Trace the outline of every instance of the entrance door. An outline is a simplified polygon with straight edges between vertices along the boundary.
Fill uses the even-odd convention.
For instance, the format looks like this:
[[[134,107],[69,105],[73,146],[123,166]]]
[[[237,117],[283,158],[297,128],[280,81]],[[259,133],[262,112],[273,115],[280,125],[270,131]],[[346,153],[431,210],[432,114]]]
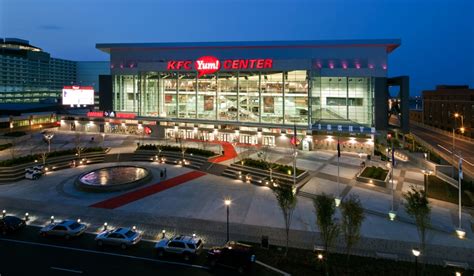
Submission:
[[[268,146],[275,146],[275,137],[273,136],[263,136],[263,145]]]
[[[229,133],[221,133],[220,136],[220,140],[226,142],[233,142],[233,134]]]

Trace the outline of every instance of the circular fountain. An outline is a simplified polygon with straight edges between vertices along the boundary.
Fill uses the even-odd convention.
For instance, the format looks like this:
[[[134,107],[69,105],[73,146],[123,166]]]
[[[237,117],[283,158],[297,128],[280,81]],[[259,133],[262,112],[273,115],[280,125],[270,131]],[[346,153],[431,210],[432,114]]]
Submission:
[[[94,170],[82,174],[75,180],[75,186],[81,190],[93,192],[107,192],[125,190],[139,186],[146,183],[152,179],[152,173],[146,168],[134,166],[115,166],[111,167],[107,167]]]

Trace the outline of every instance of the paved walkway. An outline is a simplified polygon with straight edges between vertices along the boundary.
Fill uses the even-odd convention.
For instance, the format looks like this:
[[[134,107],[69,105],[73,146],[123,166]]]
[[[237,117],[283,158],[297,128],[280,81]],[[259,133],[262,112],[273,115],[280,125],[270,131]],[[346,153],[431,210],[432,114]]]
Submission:
[[[199,171],[192,171],[158,183],[123,194],[119,196],[108,199],[91,205],[90,207],[110,209],[114,209],[144,198],[154,194],[187,182],[202,176],[206,174]]]

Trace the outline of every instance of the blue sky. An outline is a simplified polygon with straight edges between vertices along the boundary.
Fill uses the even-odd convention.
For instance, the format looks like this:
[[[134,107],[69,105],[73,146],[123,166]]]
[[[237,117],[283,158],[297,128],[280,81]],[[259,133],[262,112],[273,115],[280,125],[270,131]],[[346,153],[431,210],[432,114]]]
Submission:
[[[390,55],[389,76],[409,75],[411,79],[411,95],[417,95],[421,90],[432,89],[437,84],[468,84],[474,88],[474,0],[323,0],[303,1],[295,0],[265,1],[261,0],[224,1],[194,0],[180,1],[140,0],[0,0],[0,37],[16,37],[26,39],[57,57],[75,60],[107,60],[108,56],[94,48],[96,43],[105,42],[164,42],[189,41],[283,40],[353,39],[376,38],[400,38],[403,45]]]

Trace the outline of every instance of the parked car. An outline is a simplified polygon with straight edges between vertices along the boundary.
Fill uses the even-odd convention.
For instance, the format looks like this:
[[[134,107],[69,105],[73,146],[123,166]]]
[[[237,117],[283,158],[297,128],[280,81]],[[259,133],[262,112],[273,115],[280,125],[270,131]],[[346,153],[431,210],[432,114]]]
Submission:
[[[202,240],[196,237],[180,235],[173,237],[169,239],[166,238],[162,239],[156,243],[155,248],[159,257],[163,256],[167,253],[175,254],[183,256],[184,260],[188,261],[192,258],[200,254],[202,250],[203,246]]]
[[[33,168],[28,168],[26,169],[25,170],[25,177],[26,179],[35,180],[41,177],[42,176],[42,172]]]
[[[98,234],[95,239],[98,246],[101,246],[105,244],[115,245],[119,245],[123,250],[130,246],[137,244],[141,240],[142,236],[140,232],[132,230],[131,228],[118,228],[114,230],[106,230]]]
[[[4,218],[0,218],[0,233],[4,235],[15,232],[25,227],[26,226],[26,222],[22,219],[14,216],[5,216]]]
[[[251,271],[256,260],[255,254],[252,246],[240,243],[230,241],[223,246],[210,248],[207,253],[208,260],[211,267],[220,266],[235,269],[241,274],[246,273]]]
[[[59,236],[63,237],[67,239],[78,236],[82,234],[86,231],[87,227],[85,224],[79,223],[73,220],[65,220],[58,223],[53,222],[47,225],[40,230],[40,235],[45,237],[48,236]]]

